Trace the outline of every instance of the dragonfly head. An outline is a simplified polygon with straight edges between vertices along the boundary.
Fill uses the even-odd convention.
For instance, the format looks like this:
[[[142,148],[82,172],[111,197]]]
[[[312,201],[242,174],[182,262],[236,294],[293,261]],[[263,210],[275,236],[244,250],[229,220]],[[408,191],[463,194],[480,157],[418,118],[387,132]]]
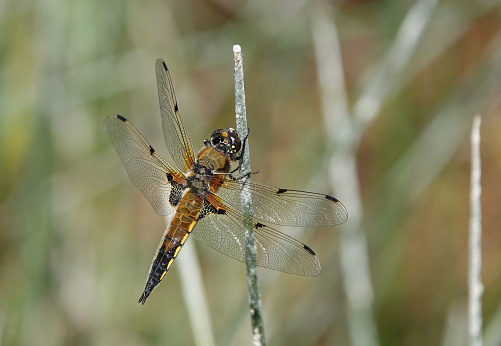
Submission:
[[[236,156],[241,149],[242,143],[239,135],[237,131],[232,128],[225,129],[220,129],[213,132],[211,136],[210,140],[212,147],[226,155],[229,155],[232,160],[234,160]]]

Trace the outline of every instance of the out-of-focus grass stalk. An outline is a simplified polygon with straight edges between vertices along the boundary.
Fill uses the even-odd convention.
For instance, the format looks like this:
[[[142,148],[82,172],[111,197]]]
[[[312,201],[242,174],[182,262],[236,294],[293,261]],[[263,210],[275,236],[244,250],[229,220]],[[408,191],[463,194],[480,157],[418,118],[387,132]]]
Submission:
[[[471,69],[476,71],[475,76],[467,84],[458,86],[453,92],[450,99],[437,113],[408,150],[401,157],[388,172],[387,179],[392,181],[393,185],[399,184],[401,190],[404,186],[412,201],[418,200],[431,183],[444,167],[452,158],[468,132],[471,115],[476,110],[485,108],[489,98],[498,95],[501,90],[501,79],[497,78],[501,72],[501,67],[499,63],[501,56],[501,30],[490,41],[477,65]],[[447,129],[447,141],[443,140],[443,128]]]
[[[497,346],[501,345],[501,333],[500,329],[501,323],[501,304],[498,309],[490,321],[486,328],[483,341],[485,346]]]
[[[467,320],[466,307],[461,299],[457,300],[451,304],[447,312],[444,325],[444,332],[442,337],[441,346],[467,346]]]
[[[207,304],[207,297],[205,293],[199,262],[194,246],[193,242],[187,242],[183,248],[183,254],[178,260],[177,267],[177,272],[181,280],[182,290],[184,300],[187,307],[196,346],[213,346],[215,344],[211,328],[211,323],[209,311]]]
[[[350,220],[342,226],[340,252],[344,281],[344,287],[348,302],[348,316],[350,337],[354,345],[377,345],[378,341],[376,325],[372,316],[373,289],[370,278],[369,261],[366,238],[362,225],[363,216],[355,156],[357,144],[379,112],[382,103],[408,63],[431,16],[432,11],[436,4],[436,0],[422,0],[413,6],[402,23],[395,40],[387,56],[378,67],[354,106],[352,119],[350,118],[344,85],[344,76],[336,26],[320,10],[315,15],[313,24],[313,36],[319,80],[321,88],[325,123],[335,150],[330,162],[331,184],[339,197],[346,204],[350,214]]]
[[[470,197],[470,212],[469,235],[469,320],[468,324],[469,334],[469,346],[482,346],[482,307],[481,302],[483,287],[481,277],[481,232],[481,169],[480,146],[480,131],[481,119],[478,114],[474,119],[471,134],[471,174]]]
[[[263,321],[256,261],[256,245],[252,227],[247,227],[246,231],[245,242],[246,269],[247,275],[248,298],[249,302],[252,331],[253,345],[265,345],[264,325]],[[243,65],[243,61],[241,49],[239,45],[233,45],[234,61],[235,106],[237,130],[242,139],[248,135],[248,130],[246,116]],[[252,201],[250,191],[244,188],[241,194],[243,212],[247,215],[252,215]],[[244,173],[250,172],[249,146],[247,141],[242,156],[240,171]]]
[[[365,131],[376,117],[380,110],[382,102],[389,93],[392,86],[401,78],[401,74],[407,66],[428,23],[437,4],[437,0],[421,0],[413,5],[407,14],[400,27],[396,37],[387,55],[375,69],[375,72],[366,85],[361,95],[355,104],[353,109],[354,125],[354,135],[358,140],[362,137]]]
[[[451,93],[451,97],[439,111],[410,148],[400,158],[389,171],[383,186],[389,181],[398,186],[397,190],[405,188],[412,202],[417,201],[447,164],[451,160],[467,134],[472,111],[485,108],[490,99],[501,92],[501,80],[497,77],[501,72],[499,61],[501,57],[501,31],[492,38],[479,59],[477,64],[470,69],[476,72],[469,82],[456,87]],[[501,304],[499,309],[485,329],[484,344],[490,346],[499,346],[501,342]],[[444,335],[452,335],[458,331],[457,326],[462,319],[458,314],[464,312],[465,325],[464,334],[461,340],[466,342],[466,310],[453,308],[450,319],[456,321],[452,323],[446,323]],[[449,342],[445,337],[443,345],[457,345],[457,342]],[[443,140],[443,129],[447,129],[447,141]],[[465,98],[469,102],[464,102]]]
[[[357,346],[368,345],[378,345],[378,341],[376,325],[372,315],[373,291],[372,285],[370,280],[368,251],[365,235],[362,229],[362,209],[359,190],[352,138],[352,126],[349,116],[346,95],[344,88],[344,77],[337,31],[333,23],[319,10],[313,22],[313,38],[317,62],[318,75],[321,88],[325,124],[333,143],[340,143],[342,146],[331,161],[331,183],[341,199],[349,211],[349,220],[342,228],[340,239],[340,251],[344,290],[347,297],[347,313],[349,333],[352,344]],[[346,185],[342,189],[339,185]]]

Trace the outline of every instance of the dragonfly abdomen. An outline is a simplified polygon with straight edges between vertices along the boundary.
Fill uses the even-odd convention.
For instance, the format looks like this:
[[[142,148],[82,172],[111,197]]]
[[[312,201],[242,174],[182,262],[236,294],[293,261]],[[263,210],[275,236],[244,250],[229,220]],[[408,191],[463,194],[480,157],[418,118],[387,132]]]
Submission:
[[[165,276],[191,232],[199,216],[204,201],[194,193],[189,190],[182,198],[178,206],[175,214],[169,227],[163,237],[151,266],[145,288],[139,300],[143,305],[153,289],[160,283]]]

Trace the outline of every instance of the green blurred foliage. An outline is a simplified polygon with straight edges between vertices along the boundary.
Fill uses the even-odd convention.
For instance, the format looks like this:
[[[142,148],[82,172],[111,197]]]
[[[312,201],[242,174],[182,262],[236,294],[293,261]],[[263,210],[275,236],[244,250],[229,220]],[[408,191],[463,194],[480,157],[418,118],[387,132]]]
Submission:
[[[349,102],[353,106],[370,75],[387,53],[412,2],[350,1],[183,1],[0,1],[0,343],[6,345],[190,345],[194,340],[176,268],[172,270],[143,307],[136,303],[165,224],[130,182],[101,125],[113,112],[126,116],[161,153],[166,154],[161,136],[154,66],[160,56],[170,67],[182,115],[196,149],[214,129],[234,125],[232,44],[241,44],[244,56],[247,108],[253,169],[260,169],[258,180],[284,187],[307,189],[311,186],[344,199],[328,188],[326,162],[331,151],[324,123],[311,30],[318,9],[326,13],[338,28]],[[490,0],[473,2],[454,0],[439,3],[413,57],[356,150],[375,296],[374,315],[381,345],[447,344],[450,332],[465,340],[468,250],[469,176],[469,131],[473,114],[482,113],[484,324],[489,325],[499,309],[501,287],[500,260],[501,197],[498,180],[501,174],[500,60],[493,59],[500,50],[501,25],[499,4]],[[338,260],[338,235],[335,229],[320,229],[298,235],[316,251],[324,269],[320,277],[312,279],[260,270],[267,339],[271,345],[349,345],[344,294]],[[216,343],[220,345],[250,344],[244,265],[197,244]],[[429,162],[418,149],[431,137],[421,137],[444,112],[459,130],[444,125],[434,143],[449,153],[439,162]]]

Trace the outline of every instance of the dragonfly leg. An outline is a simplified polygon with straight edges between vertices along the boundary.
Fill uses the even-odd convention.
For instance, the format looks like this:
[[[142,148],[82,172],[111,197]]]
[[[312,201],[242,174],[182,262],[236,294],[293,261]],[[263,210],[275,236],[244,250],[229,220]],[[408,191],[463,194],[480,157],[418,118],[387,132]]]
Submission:
[[[258,174],[259,173],[259,169],[256,171],[252,172],[252,171],[245,174],[243,174],[237,177],[236,177],[231,174],[235,172],[238,170],[238,166],[236,169],[231,172],[230,171],[229,177],[232,181],[236,181],[244,179],[250,177],[250,175],[254,174]]]
[[[248,137],[249,137],[250,130],[248,127],[246,136],[244,137],[242,141],[243,141],[242,147],[240,151],[241,154],[235,159],[239,161],[239,165],[238,169],[240,169],[241,164],[241,160],[245,151],[245,148],[247,144]]]

